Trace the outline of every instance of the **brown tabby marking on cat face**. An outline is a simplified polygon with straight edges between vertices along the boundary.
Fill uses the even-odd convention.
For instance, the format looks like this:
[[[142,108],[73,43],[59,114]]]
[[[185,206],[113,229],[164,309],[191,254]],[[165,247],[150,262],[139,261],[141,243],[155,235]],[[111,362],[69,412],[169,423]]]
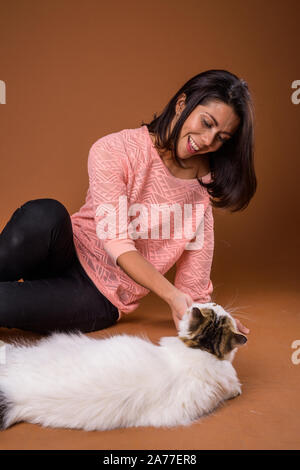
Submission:
[[[188,335],[180,338],[188,347],[201,349],[213,354],[218,358],[221,359],[236,347],[245,343],[247,340],[246,336],[237,332],[230,316],[224,315],[217,315],[213,309],[207,308],[201,308],[201,309],[194,307],[191,312],[189,322],[188,331]]]

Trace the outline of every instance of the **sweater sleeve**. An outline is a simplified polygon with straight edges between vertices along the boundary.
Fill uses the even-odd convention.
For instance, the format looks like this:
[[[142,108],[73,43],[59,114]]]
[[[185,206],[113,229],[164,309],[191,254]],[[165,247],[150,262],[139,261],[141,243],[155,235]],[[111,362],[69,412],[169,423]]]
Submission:
[[[203,303],[210,302],[213,289],[213,285],[210,278],[214,247],[214,221],[211,203],[209,203],[204,214],[204,237],[202,246],[200,249],[190,250],[184,250],[184,251],[176,263],[176,271],[174,283],[175,287],[191,296],[194,302]]]
[[[117,142],[109,147],[104,143],[95,142],[90,149],[88,159],[89,189],[92,201],[97,237],[103,241],[103,245],[105,250],[112,260],[115,266],[117,266],[117,258],[123,253],[130,251],[138,251],[136,247],[133,239],[128,236],[127,230],[129,221],[127,207],[127,177],[128,169],[122,150]]]

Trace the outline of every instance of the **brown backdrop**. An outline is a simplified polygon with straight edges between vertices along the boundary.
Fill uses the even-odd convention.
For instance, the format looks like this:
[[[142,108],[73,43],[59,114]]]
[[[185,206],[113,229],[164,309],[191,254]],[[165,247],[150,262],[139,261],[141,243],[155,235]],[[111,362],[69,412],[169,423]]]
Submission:
[[[71,213],[77,211],[84,201],[88,185],[87,160],[89,148],[100,136],[126,128],[137,127],[161,110],[182,84],[197,73],[212,68],[226,69],[247,80],[254,99],[256,114],[256,147],[255,160],[258,182],[257,194],[246,211],[234,214],[215,209],[215,251],[212,274],[217,302],[240,309],[251,332],[247,346],[241,351],[236,363],[239,374],[245,384],[242,396],[199,425],[200,440],[194,437],[195,427],[170,431],[143,430],[142,435],[133,430],[102,433],[100,441],[93,433],[64,434],[63,430],[52,432],[50,442],[47,430],[21,423],[2,435],[3,448],[106,448],[297,448],[298,419],[300,412],[295,390],[300,370],[291,360],[291,342],[300,338],[299,277],[299,140],[300,106],[292,103],[292,82],[300,78],[299,55],[299,2],[295,0],[262,2],[257,0],[245,2],[238,0],[204,2],[197,0],[153,0],[148,3],[137,0],[104,2],[95,0],[0,0],[0,79],[6,82],[6,105],[0,105],[0,147],[1,161],[0,184],[0,225],[1,230],[16,207],[28,200],[40,197],[53,197],[63,202]],[[151,294],[144,299],[140,308],[111,331],[139,332],[145,330],[153,340],[175,332],[167,305]],[[233,435],[223,434],[229,421],[235,423]],[[2,329],[2,336],[9,339],[14,332]],[[25,429],[30,431],[21,445],[21,436]],[[174,274],[172,269],[168,274],[170,280]],[[216,442],[215,433],[222,437]]]

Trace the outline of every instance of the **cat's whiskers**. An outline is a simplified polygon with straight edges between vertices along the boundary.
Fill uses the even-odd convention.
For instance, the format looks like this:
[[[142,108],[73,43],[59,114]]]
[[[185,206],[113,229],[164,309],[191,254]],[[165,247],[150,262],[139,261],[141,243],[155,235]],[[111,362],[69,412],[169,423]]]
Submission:
[[[224,306],[224,309],[231,315],[236,318],[241,319],[239,318],[244,319],[248,321],[256,321],[248,315],[248,312],[244,312],[240,309],[251,307],[251,305],[245,305],[243,306],[232,307]]]

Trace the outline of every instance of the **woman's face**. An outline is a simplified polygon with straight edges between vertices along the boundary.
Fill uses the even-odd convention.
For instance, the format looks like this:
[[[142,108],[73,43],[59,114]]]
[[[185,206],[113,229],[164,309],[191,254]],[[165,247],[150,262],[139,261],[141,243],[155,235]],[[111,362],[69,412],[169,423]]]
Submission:
[[[240,120],[231,106],[219,101],[213,101],[205,105],[198,105],[187,118],[182,127],[179,137],[177,151],[179,158],[184,159],[190,158],[198,155],[216,151],[221,147],[223,143],[230,139],[239,126]],[[171,132],[175,123],[185,106],[185,94],[177,100],[176,113],[171,125]]]

